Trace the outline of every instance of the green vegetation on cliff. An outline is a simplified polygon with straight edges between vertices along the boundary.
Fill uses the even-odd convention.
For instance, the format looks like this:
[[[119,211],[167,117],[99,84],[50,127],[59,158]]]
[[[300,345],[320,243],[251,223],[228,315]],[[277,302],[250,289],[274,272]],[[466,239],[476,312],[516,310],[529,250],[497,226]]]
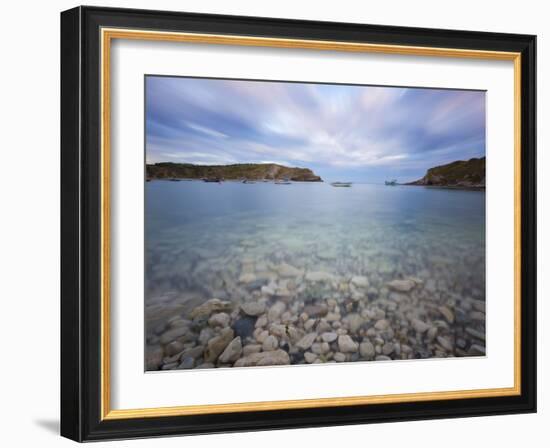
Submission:
[[[408,185],[440,186],[445,187],[468,188],[485,188],[485,173],[486,157],[480,158],[473,158],[467,161],[456,161],[448,164],[435,167],[429,169],[423,178],[407,184]]]
[[[288,179],[299,182],[322,182],[322,179],[309,169],[305,168],[296,168],[288,167],[272,163],[260,164],[205,165],[198,165],[183,163],[161,162],[163,163],[147,164],[146,169],[146,173],[147,179],[188,179],[221,178],[227,180],[238,180],[242,179],[255,180],[266,179],[273,180]]]

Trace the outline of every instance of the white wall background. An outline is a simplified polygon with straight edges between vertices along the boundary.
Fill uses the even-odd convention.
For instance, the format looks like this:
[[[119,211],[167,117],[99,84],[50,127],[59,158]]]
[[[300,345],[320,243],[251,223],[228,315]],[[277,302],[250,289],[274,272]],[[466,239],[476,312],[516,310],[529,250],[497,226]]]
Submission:
[[[46,2],[31,1],[7,2],[2,6],[0,92],[1,165],[0,186],[0,273],[1,296],[0,327],[0,443],[4,446],[69,446],[72,442],[58,437],[59,390],[59,11],[78,5],[73,1],[57,0]],[[254,447],[297,446],[308,443],[320,448],[342,444],[385,446],[457,447],[490,445],[502,447],[545,446],[549,441],[550,397],[544,377],[550,356],[543,356],[550,337],[550,332],[541,327],[550,317],[543,302],[550,289],[550,271],[547,260],[550,252],[550,237],[543,229],[550,225],[550,208],[547,197],[550,186],[550,177],[543,178],[549,167],[550,159],[545,152],[546,124],[550,122],[549,99],[545,81],[548,76],[550,27],[545,2],[532,0],[496,1],[463,0],[458,2],[392,0],[387,2],[341,0],[334,2],[283,0],[265,2],[250,0],[153,0],[113,1],[85,2],[96,5],[290,18],[538,34],[538,49],[539,299],[539,413],[535,415],[492,417],[279,431],[118,442],[117,446],[146,447],[167,447],[185,445],[196,447],[225,446]]]

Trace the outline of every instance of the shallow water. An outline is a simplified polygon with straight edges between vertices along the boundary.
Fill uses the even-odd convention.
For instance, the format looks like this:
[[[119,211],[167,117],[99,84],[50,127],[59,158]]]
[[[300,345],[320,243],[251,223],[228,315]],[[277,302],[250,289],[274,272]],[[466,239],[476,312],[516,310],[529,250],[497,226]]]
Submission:
[[[425,357],[480,355],[484,349],[485,253],[485,192],[422,187],[355,184],[350,188],[336,188],[327,183],[294,183],[290,185],[267,183],[244,184],[236,182],[208,183],[197,181],[154,181],[146,183],[146,319],[147,347],[156,357],[147,368],[178,368],[182,359],[175,357],[185,350],[208,345],[208,338],[218,336],[223,326],[190,317],[193,308],[214,297],[231,303],[229,326],[239,333],[234,324],[245,315],[238,307],[244,302],[260,302],[268,308],[281,301],[285,308],[282,315],[268,321],[263,330],[274,335],[269,326],[282,323],[299,331],[298,338],[325,321],[320,330],[350,335],[355,343],[372,342],[379,359],[404,359]],[[279,348],[289,353],[291,363],[303,363],[306,350],[298,350],[292,337],[277,337]],[[329,318],[320,314],[310,330],[302,313],[309,304],[327,307]],[[340,348],[336,340],[316,354],[318,363],[332,361]],[[195,351],[193,367],[230,366],[218,361],[205,363],[199,349]],[[262,343],[257,334],[242,333],[241,345]],[[177,332],[177,344],[162,335],[177,327],[187,328],[187,333]],[[406,291],[388,285],[395,280],[406,280],[415,285]],[[356,351],[343,352],[347,361],[370,359]],[[298,275],[280,275],[280,267],[287,264],[299,271]],[[419,319],[435,330],[414,329],[414,319]],[[380,331],[374,327],[378,320],[388,320],[390,329]],[[355,276],[366,277],[368,284],[357,285],[350,280]],[[357,315],[358,329],[347,321]],[[307,273],[320,273],[326,277],[319,279]],[[441,307],[451,311],[451,317]]]

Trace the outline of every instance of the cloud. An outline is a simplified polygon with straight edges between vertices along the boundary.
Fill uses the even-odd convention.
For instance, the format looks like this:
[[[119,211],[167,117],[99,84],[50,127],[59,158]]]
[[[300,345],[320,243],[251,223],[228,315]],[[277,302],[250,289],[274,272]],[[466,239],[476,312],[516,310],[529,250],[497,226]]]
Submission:
[[[314,166],[320,171],[347,170],[370,172],[375,168],[380,173],[422,174],[428,168],[438,164],[485,154],[485,93],[478,91],[317,84],[160,77],[149,76],[146,82],[146,148],[148,161],[173,161],[208,164],[253,162],[258,163],[268,160],[279,160],[294,166]]]

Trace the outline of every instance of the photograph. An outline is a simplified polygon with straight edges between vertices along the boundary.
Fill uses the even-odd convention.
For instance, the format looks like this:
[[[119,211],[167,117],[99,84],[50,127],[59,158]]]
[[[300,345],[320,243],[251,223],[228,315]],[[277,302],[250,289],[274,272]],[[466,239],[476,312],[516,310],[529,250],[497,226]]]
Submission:
[[[360,362],[415,361],[432,358],[481,357],[486,356],[486,90],[475,90],[263,80],[185,77],[148,74],[144,76],[145,298],[145,371],[151,371]]]

